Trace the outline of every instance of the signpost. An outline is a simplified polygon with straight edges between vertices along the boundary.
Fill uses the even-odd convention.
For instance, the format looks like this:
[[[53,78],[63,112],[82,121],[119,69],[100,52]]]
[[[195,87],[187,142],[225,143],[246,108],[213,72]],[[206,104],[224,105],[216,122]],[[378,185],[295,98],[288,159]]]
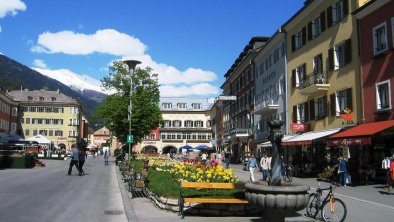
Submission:
[[[127,140],[128,143],[133,143],[134,141],[133,135],[128,135]]]

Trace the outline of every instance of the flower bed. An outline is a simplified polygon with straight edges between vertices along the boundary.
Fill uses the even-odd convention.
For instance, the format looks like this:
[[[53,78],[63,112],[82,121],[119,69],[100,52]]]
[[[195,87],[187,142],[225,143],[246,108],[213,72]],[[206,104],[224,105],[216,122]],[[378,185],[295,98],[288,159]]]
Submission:
[[[188,164],[175,164],[173,168],[170,171],[172,175],[177,181],[198,182],[224,182],[233,183],[238,182],[238,178],[233,175],[232,169],[226,169],[222,166],[215,164],[211,166],[198,165]]]

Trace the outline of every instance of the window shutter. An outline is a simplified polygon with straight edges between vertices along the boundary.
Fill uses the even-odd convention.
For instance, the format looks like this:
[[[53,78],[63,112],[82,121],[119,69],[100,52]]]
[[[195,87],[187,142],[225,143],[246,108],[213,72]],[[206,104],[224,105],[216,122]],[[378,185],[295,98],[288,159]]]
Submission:
[[[292,47],[291,45],[292,48],[292,52],[296,51],[295,50],[295,35],[292,35],[291,40]]]
[[[302,46],[306,44],[306,27],[303,27],[302,32]]]
[[[327,96],[326,94],[323,98],[323,117],[326,117],[327,115]]]
[[[330,110],[331,116],[336,116],[336,98],[335,93],[334,93],[330,95]]]
[[[331,47],[328,51],[328,69],[331,71],[335,70],[334,69],[334,49],[332,48]]]
[[[293,69],[292,72],[291,80],[292,86],[294,89],[296,86],[296,69]]]
[[[305,115],[305,120],[303,121],[308,122],[309,120],[309,113],[308,102],[306,102],[304,103]]]
[[[303,73],[304,71],[303,76],[303,77],[302,81],[306,80],[306,76],[307,72],[306,67],[306,63],[304,63],[302,67],[303,67]]]
[[[327,13],[327,28],[331,27],[333,24],[332,10],[332,6],[330,6],[329,8],[328,6]]]
[[[204,127],[204,121],[201,121],[201,127]]]
[[[325,12],[324,11],[320,14],[321,26],[321,32],[324,32],[326,28],[326,23]]]
[[[344,17],[348,15],[349,13],[349,7],[348,0],[343,0],[343,13]]]
[[[309,101],[310,115],[310,120],[314,120],[316,119],[315,110],[315,100],[313,99]]]
[[[293,111],[292,115],[293,117],[293,121],[291,122],[296,123],[297,123],[297,105],[294,105],[293,107]]]
[[[353,113],[352,100],[352,89],[350,88],[346,90],[346,105],[348,105],[344,108],[348,108],[352,110]]]
[[[345,45],[345,64],[349,64],[350,63],[352,58],[352,53],[351,40],[350,38],[346,40]]]
[[[308,41],[312,40],[312,36],[313,38],[312,33],[312,22],[309,22],[308,25]]]

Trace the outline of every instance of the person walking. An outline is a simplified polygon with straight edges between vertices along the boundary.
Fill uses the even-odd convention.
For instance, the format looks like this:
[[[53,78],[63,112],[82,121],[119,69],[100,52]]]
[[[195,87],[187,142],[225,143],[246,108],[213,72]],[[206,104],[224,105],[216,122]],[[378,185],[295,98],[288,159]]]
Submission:
[[[79,151],[79,166],[81,174],[83,175],[85,174],[83,168],[83,166],[85,162],[86,154],[84,150],[83,151],[83,147],[82,150]]]
[[[268,177],[270,172],[269,172],[271,168],[271,158],[266,155],[268,154],[264,153],[263,157],[260,162],[260,165],[262,169],[263,177],[263,181],[266,181]]]
[[[109,152],[105,151],[104,156],[105,165],[108,165],[109,155],[108,157],[108,153]]]
[[[347,187],[346,186],[346,182],[348,171],[347,162],[343,157],[341,154],[340,157],[338,159],[338,167],[339,181],[340,185]]]
[[[226,151],[225,156],[225,161],[226,167],[228,170],[229,167],[231,156],[230,152]]]
[[[250,178],[252,182],[255,182],[254,173],[254,171],[257,167],[258,169],[258,164],[256,160],[255,155],[252,153],[248,161],[247,166],[249,168],[250,174]]]
[[[79,157],[78,150],[74,147],[76,146],[72,145],[71,152],[71,159],[68,172],[68,175],[71,175],[73,166],[75,165],[78,171],[80,177],[82,175],[79,167]]]

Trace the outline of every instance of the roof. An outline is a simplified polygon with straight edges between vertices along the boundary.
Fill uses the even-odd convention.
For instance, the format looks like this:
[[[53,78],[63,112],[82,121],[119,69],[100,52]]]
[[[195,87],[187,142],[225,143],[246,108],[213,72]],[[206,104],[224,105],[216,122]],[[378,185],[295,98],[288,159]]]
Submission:
[[[58,90],[57,91],[35,90],[30,91],[26,89],[24,90],[16,90],[8,92],[9,96],[14,100],[20,102],[41,103],[61,103],[78,104],[78,102],[74,99],[62,93]]]
[[[319,131],[313,131],[304,133],[299,136],[294,137],[287,140],[282,141],[282,145],[284,146],[299,145],[307,145],[312,144],[312,141],[315,140],[322,138],[324,138],[335,133],[339,132],[342,128],[336,128],[332,129]]]

